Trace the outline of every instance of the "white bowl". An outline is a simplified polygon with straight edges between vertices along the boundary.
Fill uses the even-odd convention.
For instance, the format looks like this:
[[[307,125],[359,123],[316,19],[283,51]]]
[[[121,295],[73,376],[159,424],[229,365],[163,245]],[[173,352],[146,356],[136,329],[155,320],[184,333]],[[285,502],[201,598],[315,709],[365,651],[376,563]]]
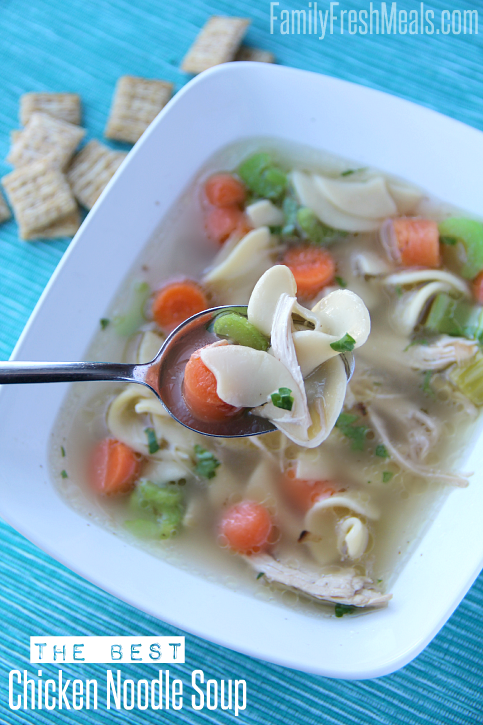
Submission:
[[[14,352],[14,358],[28,360],[81,360],[103,313],[140,250],[195,173],[215,151],[244,137],[265,136],[305,144],[353,159],[361,166],[370,164],[414,182],[441,198],[481,215],[483,194],[483,134],[458,122],[398,98],[343,81],[298,70],[262,64],[236,63],[217,67],[193,80],[168,104],[135,147],[86,220],[47,287]],[[63,385],[3,386],[0,395],[0,418],[3,422],[0,440],[0,515],[39,547],[93,583],[146,612],[187,631],[260,659],[331,677],[366,678],[388,674],[406,664],[426,646],[454,610],[478,574],[483,563],[483,488],[480,474],[475,474],[468,489],[452,492],[392,587],[394,598],[387,609],[358,618],[316,618],[239,593],[190,574],[125,543],[107,530],[90,524],[61,499],[48,476],[49,434],[67,388]],[[463,464],[464,470],[481,471],[476,451]]]

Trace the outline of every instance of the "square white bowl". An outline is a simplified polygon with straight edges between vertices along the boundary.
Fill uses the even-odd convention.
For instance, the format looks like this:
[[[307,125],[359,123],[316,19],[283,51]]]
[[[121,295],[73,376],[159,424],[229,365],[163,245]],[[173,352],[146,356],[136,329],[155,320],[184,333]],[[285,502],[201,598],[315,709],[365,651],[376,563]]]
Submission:
[[[193,80],[163,110],[120,168],[78,233],[41,298],[12,356],[20,360],[81,360],[103,312],[147,240],[200,167],[218,150],[243,138],[264,136],[309,145],[406,178],[445,200],[481,216],[483,193],[483,134],[445,116],[384,93],[328,77],[289,68],[251,63],[235,63],[217,67]],[[392,587],[394,596],[388,608],[360,618],[314,618],[292,609],[275,606],[179,570],[84,519],[61,499],[48,476],[49,435],[66,391],[65,385],[4,386],[0,392],[0,419],[4,422],[0,445],[0,515],[36,545],[96,585],[152,615],[192,633],[247,654],[279,664],[331,677],[352,679],[375,677],[393,672],[413,659],[431,640],[466,593],[483,565],[483,488],[480,474],[475,474],[468,489],[452,492]],[[481,458],[475,450],[463,463],[465,470],[482,471]]]

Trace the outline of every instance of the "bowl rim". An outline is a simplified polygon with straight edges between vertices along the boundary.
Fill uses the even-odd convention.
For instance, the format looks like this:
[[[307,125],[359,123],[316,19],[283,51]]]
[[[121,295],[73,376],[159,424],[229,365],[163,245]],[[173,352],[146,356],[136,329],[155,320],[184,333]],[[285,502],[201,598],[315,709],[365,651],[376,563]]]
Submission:
[[[106,591],[151,615],[199,636],[248,655],[282,665],[335,678],[362,679],[390,674],[411,661],[429,642],[449,617],[477,576],[483,563],[483,534],[475,535],[475,549],[457,573],[449,543],[457,541],[463,530],[448,514],[447,501],[410,557],[394,586],[398,593],[389,608],[352,620],[312,620],[324,634],[325,649],[317,651],[314,643],[297,644],[297,634],[308,636],[310,628],[291,610],[276,607],[208,582],[156,559],[163,574],[178,584],[187,601],[181,602],[174,592],[166,593],[161,608],[156,598],[163,589],[151,592],[135,567],[145,567],[154,561],[149,555],[126,544],[112,533],[96,527],[95,536],[87,521],[77,515],[74,533],[62,520],[55,534],[46,525],[35,520],[32,504],[16,499],[2,470],[0,488],[8,494],[0,504],[1,516],[29,540],[58,561]],[[336,116],[350,99],[364,113],[371,104],[380,109],[382,124],[402,113],[412,128],[419,123],[423,126],[419,152],[431,136],[432,125],[439,139],[453,139],[455,146],[445,163],[453,169],[454,160],[463,150],[472,148],[475,154],[462,163],[464,173],[475,170],[483,158],[483,133],[417,104],[356,84],[307,71],[258,63],[242,62],[218,66],[199,75],[182,88],[158,116],[128,156],[104,191],[68,249],[46,287],[15,347],[11,359],[18,359],[26,353],[32,360],[42,348],[38,328],[51,315],[65,278],[74,279],[72,266],[85,258],[84,247],[94,248],[93,236],[111,229],[109,220],[138,170],[139,162],[147,158],[150,145],[159,141],[171,118],[184,113],[191,106],[202,111],[207,96],[237,85],[244,100],[255,93],[258,104],[276,88],[288,90],[304,105],[299,89],[316,88],[333,102]],[[440,563],[446,560],[455,570],[455,589],[429,608],[427,601],[420,603],[425,626],[408,621],[417,611],[398,583],[410,563],[416,584],[428,592],[428,568],[420,564],[423,558],[436,560],[428,547],[435,541],[440,543]],[[20,468],[11,459],[8,448],[18,450],[18,427],[13,426],[6,433],[0,449],[9,470],[22,475],[22,489],[28,490],[28,478],[37,474],[42,490],[54,489],[45,472],[38,474],[38,466],[46,465],[45,451],[35,446],[30,460],[21,461]],[[22,390],[4,386],[0,390],[0,411],[8,415],[28,399]],[[102,548],[95,563],[75,551],[75,537]],[[249,632],[237,627],[233,615],[242,606],[248,617],[260,615],[264,623],[256,621]],[[452,508],[467,514],[467,525],[476,526],[476,512],[467,512],[461,490],[451,493]],[[478,213],[478,198],[483,190],[482,182],[475,184],[466,207],[472,213]],[[230,613],[220,619],[210,614],[209,608],[220,596]],[[57,410],[61,394],[47,396],[40,390],[34,394],[37,410],[52,397]],[[195,625],[188,604],[194,587],[200,610]],[[154,229],[160,221],[159,212],[148,211],[145,227]],[[456,184],[447,184],[447,196],[460,202],[461,194],[456,192]],[[124,563],[128,560],[134,589],[126,585]],[[483,499],[475,495],[475,485],[469,487],[474,510]],[[281,626],[286,638],[284,646],[273,639]],[[50,502],[55,513],[62,511],[61,498],[55,493],[59,500]],[[217,113],[234,113],[229,108],[230,97]],[[425,176],[424,165],[419,164],[417,183]],[[310,107],[301,122],[309,126]],[[477,459],[473,450],[468,457],[469,466]],[[289,123],[281,126],[281,136],[288,133]],[[432,148],[427,155],[430,161],[437,157]],[[111,553],[127,553],[117,561]],[[80,336],[86,341],[86,325]],[[177,176],[175,180],[181,190],[183,186]],[[72,342],[71,349],[75,351],[77,342]]]

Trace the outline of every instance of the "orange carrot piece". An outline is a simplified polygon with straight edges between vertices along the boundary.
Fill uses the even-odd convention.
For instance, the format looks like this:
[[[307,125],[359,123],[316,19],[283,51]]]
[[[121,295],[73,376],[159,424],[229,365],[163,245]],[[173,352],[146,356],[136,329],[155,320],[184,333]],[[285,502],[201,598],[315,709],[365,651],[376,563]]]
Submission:
[[[157,292],[152,305],[152,312],[155,322],[166,332],[170,332],[187,319],[193,315],[209,307],[208,301],[202,289],[193,281],[186,280],[178,282],[169,283]]]
[[[229,508],[224,514],[220,524],[220,533],[226,540],[231,550],[245,554],[255,553],[267,546],[272,530],[272,521],[268,510],[262,505],[249,500],[245,500]]]
[[[241,409],[225,402],[217,395],[217,384],[216,377],[202,361],[199,350],[197,350],[191,356],[185,368],[183,387],[183,394],[186,405],[195,417],[206,422],[219,422],[238,413]]]
[[[287,250],[283,258],[283,264],[289,267],[295,278],[297,285],[297,289],[299,296],[306,298],[312,297],[319,293],[322,289],[333,281],[336,268],[335,262],[331,254],[327,250],[311,246],[299,246],[290,248]]]
[[[400,255],[402,265],[409,267],[413,266],[430,267],[439,267],[441,263],[438,225],[434,220],[403,217],[393,221],[396,240]]]
[[[95,446],[91,454],[89,465],[89,479],[92,487],[97,493],[108,496],[128,493],[133,487],[135,482],[139,476],[142,457],[118,439],[105,438]]]
[[[214,207],[208,213],[205,219],[205,227],[209,238],[222,245],[232,234],[237,233],[241,239],[251,228],[244,213],[238,206],[233,205],[224,207]]]
[[[205,191],[208,201],[216,207],[225,207],[233,205],[241,205],[245,201],[246,193],[244,185],[240,181],[230,174],[216,174],[208,179],[205,185]]]
[[[473,281],[473,291],[475,299],[481,304],[483,304],[483,269]]]
[[[281,481],[281,487],[287,498],[298,510],[306,512],[313,506],[316,501],[324,499],[334,494],[337,491],[330,481],[297,479],[293,469],[289,469],[283,477]]]

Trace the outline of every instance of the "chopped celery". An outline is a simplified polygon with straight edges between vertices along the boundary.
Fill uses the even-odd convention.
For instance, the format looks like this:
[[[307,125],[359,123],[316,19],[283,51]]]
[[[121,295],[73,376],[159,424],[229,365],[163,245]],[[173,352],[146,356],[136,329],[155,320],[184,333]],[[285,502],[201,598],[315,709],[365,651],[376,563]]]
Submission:
[[[143,517],[130,521],[126,521],[125,525],[133,534],[150,538],[169,538],[177,533],[183,516],[183,496],[179,488],[159,486],[143,478],[137,485],[130,499],[131,508]]]
[[[136,282],[132,288],[127,312],[123,315],[119,315],[113,318],[112,323],[116,331],[120,336],[127,337],[135,333],[145,320],[144,309],[151,292],[149,285],[145,282]]]
[[[477,353],[475,357],[465,364],[460,366],[456,365],[452,367],[449,373],[449,377],[451,381],[470,401],[479,406],[483,404],[483,354]]]
[[[231,313],[222,315],[215,320],[213,329],[216,335],[221,337],[228,338],[234,342],[258,350],[267,351],[269,347],[269,339],[242,315],[235,313]]]
[[[287,181],[287,177],[285,173],[274,165],[270,155],[267,153],[259,153],[249,157],[243,162],[238,169],[238,174],[247,187],[255,196],[275,200],[280,199],[286,189]]]
[[[322,223],[311,209],[307,207],[301,207],[297,213],[297,221],[300,228],[309,241],[315,244],[322,245],[328,245],[347,235],[347,232],[336,230]]]
[[[299,206],[296,200],[290,196],[286,196],[283,201],[282,208],[284,215],[284,224],[281,230],[282,236],[291,236],[296,232],[297,214]]]
[[[131,495],[130,503],[132,508],[137,511],[159,515],[165,507],[171,508],[181,506],[183,499],[181,491],[176,487],[164,487],[158,486],[150,481],[142,478]]]
[[[483,268],[483,223],[470,219],[454,217],[439,223],[438,228],[441,237],[455,239],[462,243],[465,251],[466,259],[461,270],[462,276],[468,279],[474,279]]]
[[[157,522],[155,521],[144,519],[135,519],[133,520],[126,520],[124,523],[125,528],[136,537],[154,539],[159,537],[159,530]]]
[[[451,298],[447,293],[440,293],[435,298],[432,304],[427,318],[425,323],[425,327],[433,332],[455,336],[461,336],[472,339],[483,341],[483,308],[464,300],[458,300]]]

